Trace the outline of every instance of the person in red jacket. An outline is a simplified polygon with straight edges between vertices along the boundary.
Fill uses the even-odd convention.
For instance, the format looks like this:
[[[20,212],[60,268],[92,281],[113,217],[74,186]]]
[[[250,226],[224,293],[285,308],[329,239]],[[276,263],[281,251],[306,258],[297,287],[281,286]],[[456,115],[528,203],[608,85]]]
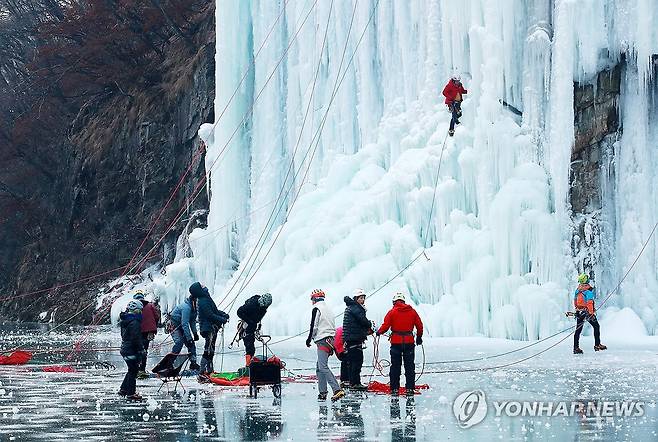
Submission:
[[[445,97],[445,103],[448,107],[452,115],[449,130],[449,135],[453,137],[455,124],[460,124],[458,119],[462,116],[461,109],[461,103],[463,100],[463,95],[467,94],[467,90],[464,88],[458,75],[453,75],[453,76],[444,88],[442,93]]]
[[[406,394],[410,396],[414,394],[415,385],[414,338],[413,331],[415,326],[417,335],[415,341],[415,345],[422,345],[423,325],[419,315],[410,305],[406,304],[404,294],[397,292],[393,298],[393,307],[386,315],[383,323],[377,332],[378,336],[391,329],[392,333],[390,337],[391,346],[390,351],[391,360],[390,379],[391,395],[397,395],[399,391],[402,360],[404,358]]]
[[[150,343],[155,337],[157,333],[157,327],[161,318],[161,314],[159,306],[157,302],[159,298],[155,297],[153,302],[149,302],[145,300],[145,294],[142,290],[138,290],[133,294],[133,299],[142,302],[143,306],[142,313],[141,331],[142,335],[142,343],[144,350],[140,363],[138,377],[143,377],[147,376],[146,372],[147,354]]]

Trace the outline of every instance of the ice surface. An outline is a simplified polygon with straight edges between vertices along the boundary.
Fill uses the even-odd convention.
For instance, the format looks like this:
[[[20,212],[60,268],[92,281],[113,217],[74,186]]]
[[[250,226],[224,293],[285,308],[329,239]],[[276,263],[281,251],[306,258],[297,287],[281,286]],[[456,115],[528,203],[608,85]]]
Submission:
[[[82,369],[74,373],[46,373],[40,371],[40,364],[50,363],[51,356],[62,362],[58,355],[36,355],[33,365],[18,367],[1,366],[0,422],[3,440],[111,440],[289,440],[302,441],[346,439],[351,440],[404,440],[435,441],[439,433],[441,440],[590,440],[655,440],[658,411],[655,406],[657,349],[656,337],[646,337],[629,342],[621,338],[615,345],[611,330],[603,328],[604,340],[611,348],[606,352],[593,352],[591,336],[582,337],[583,356],[573,357],[568,341],[523,364],[493,371],[454,373],[437,373],[446,370],[481,367],[517,360],[546,347],[549,343],[495,360],[455,364],[436,363],[450,359],[476,358],[517,348],[524,342],[482,338],[429,338],[425,344],[425,366],[420,350],[416,354],[417,372],[424,371],[418,382],[431,385],[412,401],[402,398],[393,400],[385,395],[350,393],[338,403],[318,402],[316,382],[283,383],[281,403],[274,403],[271,391],[262,389],[257,400],[248,398],[246,388],[227,388],[198,384],[192,376],[183,378],[184,392],[169,395],[164,387],[159,393],[160,381],[154,378],[138,381],[138,391],[146,397],[142,403],[127,402],[116,394],[126,369],[118,353],[85,351],[79,354],[83,361],[111,361],[117,370]],[[460,429],[452,411],[453,400],[461,391],[483,389],[489,401],[520,400],[554,401],[561,400],[646,400],[645,416],[613,419],[572,417],[496,418],[490,402],[488,415],[483,422],[469,429]],[[302,337],[272,347],[296,375],[313,373],[315,351],[304,346]],[[37,335],[33,331],[15,330],[9,335],[0,335],[0,346],[8,346],[19,340],[37,348],[69,344],[76,339],[76,334],[61,334],[54,337]],[[120,340],[118,333],[94,330],[87,345],[94,347],[116,346]],[[216,367],[232,371],[244,360],[239,350],[214,359]],[[149,368],[169,349],[170,341],[160,348],[163,337],[159,334],[150,353]],[[365,353],[364,381],[373,374],[371,345]],[[379,354],[388,357],[388,346],[383,343]],[[332,357],[329,364],[337,371],[336,359]],[[385,381],[381,376],[373,376],[374,380]]]
[[[221,308],[229,311],[252,294],[269,290],[275,299],[264,324],[274,334],[297,334],[305,329],[307,317],[290,313],[305,310],[311,289],[322,287],[333,309],[342,311],[342,297],[358,286],[373,292],[425,251],[425,255],[368,301],[369,315],[380,322],[396,289],[406,291],[421,313],[431,336],[479,336],[532,340],[565,327],[564,311],[570,308],[574,276],[581,270],[571,254],[572,221],[568,199],[573,125],[573,81],[591,81],[599,70],[627,56],[626,85],[620,104],[625,134],[616,149],[618,171],[607,176],[611,204],[619,204],[609,231],[603,231],[612,257],[600,278],[599,293],[612,289],[638,253],[654,222],[658,200],[654,189],[656,131],[648,120],[649,55],[658,51],[655,3],[641,0],[618,2],[560,0],[552,3],[507,0],[502,4],[478,0],[466,1],[457,8],[446,0],[333,2],[294,1],[235,2],[217,1],[216,116],[221,120],[203,126],[199,132],[209,148],[206,159],[210,201],[209,228],[192,232],[188,241],[194,256],[167,266],[167,277],[154,283],[166,310],[185,297],[188,284],[197,279],[209,286]],[[657,330],[656,240],[616,295],[605,306],[632,308],[651,335]],[[462,123],[453,139],[446,136],[449,118],[439,93],[450,73],[460,72],[468,89]],[[503,108],[500,99],[524,111],[522,121]],[[653,195],[638,205],[634,195]],[[323,45],[325,25],[329,36]]]

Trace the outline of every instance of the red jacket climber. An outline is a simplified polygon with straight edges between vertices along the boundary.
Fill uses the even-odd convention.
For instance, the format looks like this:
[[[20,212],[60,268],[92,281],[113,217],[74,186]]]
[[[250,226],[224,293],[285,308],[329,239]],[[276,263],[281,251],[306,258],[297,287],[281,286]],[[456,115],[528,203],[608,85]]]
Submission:
[[[462,95],[467,94],[467,90],[463,86],[459,78],[453,76],[444,88],[442,93],[445,97],[445,104],[450,105],[454,100],[459,102],[463,101]]]
[[[378,336],[391,329],[392,331],[391,340],[391,344],[414,344],[413,328],[416,328],[418,339],[422,344],[423,326],[422,322],[416,311],[409,305],[405,303],[403,295],[399,294],[399,299],[394,299],[394,303],[393,307],[386,315],[383,323],[377,332]]]
[[[447,83],[442,92],[445,97],[445,103],[452,115],[449,127],[448,135],[453,136],[455,132],[455,125],[460,124],[459,119],[462,115],[461,108],[461,103],[463,100],[463,95],[467,94],[467,90],[462,86],[459,76],[453,75],[449,82]]]

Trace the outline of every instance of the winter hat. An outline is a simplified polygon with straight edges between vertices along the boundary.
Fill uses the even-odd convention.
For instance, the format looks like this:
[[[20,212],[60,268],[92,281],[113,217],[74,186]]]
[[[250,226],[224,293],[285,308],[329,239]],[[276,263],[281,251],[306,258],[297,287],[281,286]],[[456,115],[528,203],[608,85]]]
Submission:
[[[272,302],[272,296],[270,293],[266,293],[262,295],[261,295],[259,299],[258,300],[259,305],[266,308],[270,306]]]
[[[325,293],[320,289],[314,289],[312,293],[310,299],[315,302],[324,301],[325,297]]]
[[[360,297],[366,297],[366,294],[363,289],[359,288],[355,290],[353,294],[353,298],[355,301]]]
[[[133,295],[133,299],[136,300],[140,300],[140,301],[145,299],[145,294],[143,290],[136,290],[134,294]]]
[[[143,308],[143,304],[138,300],[131,300],[127,305],[126,310],[127,312],[132,313],[141,313]]]
[[[189,288],[190,297],[194,299],[194,298],[198,298],[204,296],[207,292],[201,284],[200,282],[194,282]]]
[[[405,296],[403,293],[399,292],[397,292],[393,297],[393,303],[400,301],[405,302]]]

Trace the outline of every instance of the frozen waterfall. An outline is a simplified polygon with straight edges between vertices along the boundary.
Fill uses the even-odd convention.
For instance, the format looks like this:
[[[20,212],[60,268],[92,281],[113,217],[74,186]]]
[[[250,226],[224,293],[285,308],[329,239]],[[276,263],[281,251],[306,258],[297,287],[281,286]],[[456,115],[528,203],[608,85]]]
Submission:
[[[183,298],[192,280],[206,283],[221,308],[232,313],[245,298],[268,290],[275,299],[263,327],[272,334],[293,335],[307,329],[310,291],[322,287],[333,310],[342,312],[343,298],[358,287],[372,293],[414,260],[412,265],[366,301],[370,317],[381,322],[395,290],[408,293],[432,336],[486,336],[520,339],[542,338],[568,325],[563,312],[569,309],[579,263],[571,257],[570,240],[569,174],[574,133],[573,81],[588,81],[601,69],[626,57],[625,85],[620,103],[624,131],[615,148],[616,175],[606,176],[616,229],[607,232],[615,259],[601,264],[596,273],[607,272],[599,293],[609,290],[635,258],[658,218],[658,194],[655,190],[658,163],[655,103],[648,94],[651,83],[651,54],[658,52],[657,8],[651,1],[465,1],[317,0],[257,1],[217,0],[217,34],[215,115],[222,118],[199,131],[208,147],[206,162],[210,199],[208,229],[196,229],[188,239],[194,255],[168,266],[165,279],[156,281],[167,306]],[[650,332],[656,332],[658,291],[656,243],[655,239],[603,314],[613,315],[621,307],[631,307]],[[447,136],[449,118],[440,92],[451,72],[459,71],[468,90],[462,122],[453,138]],[[502,100],[524,111],[522,119],[507,110]]]

